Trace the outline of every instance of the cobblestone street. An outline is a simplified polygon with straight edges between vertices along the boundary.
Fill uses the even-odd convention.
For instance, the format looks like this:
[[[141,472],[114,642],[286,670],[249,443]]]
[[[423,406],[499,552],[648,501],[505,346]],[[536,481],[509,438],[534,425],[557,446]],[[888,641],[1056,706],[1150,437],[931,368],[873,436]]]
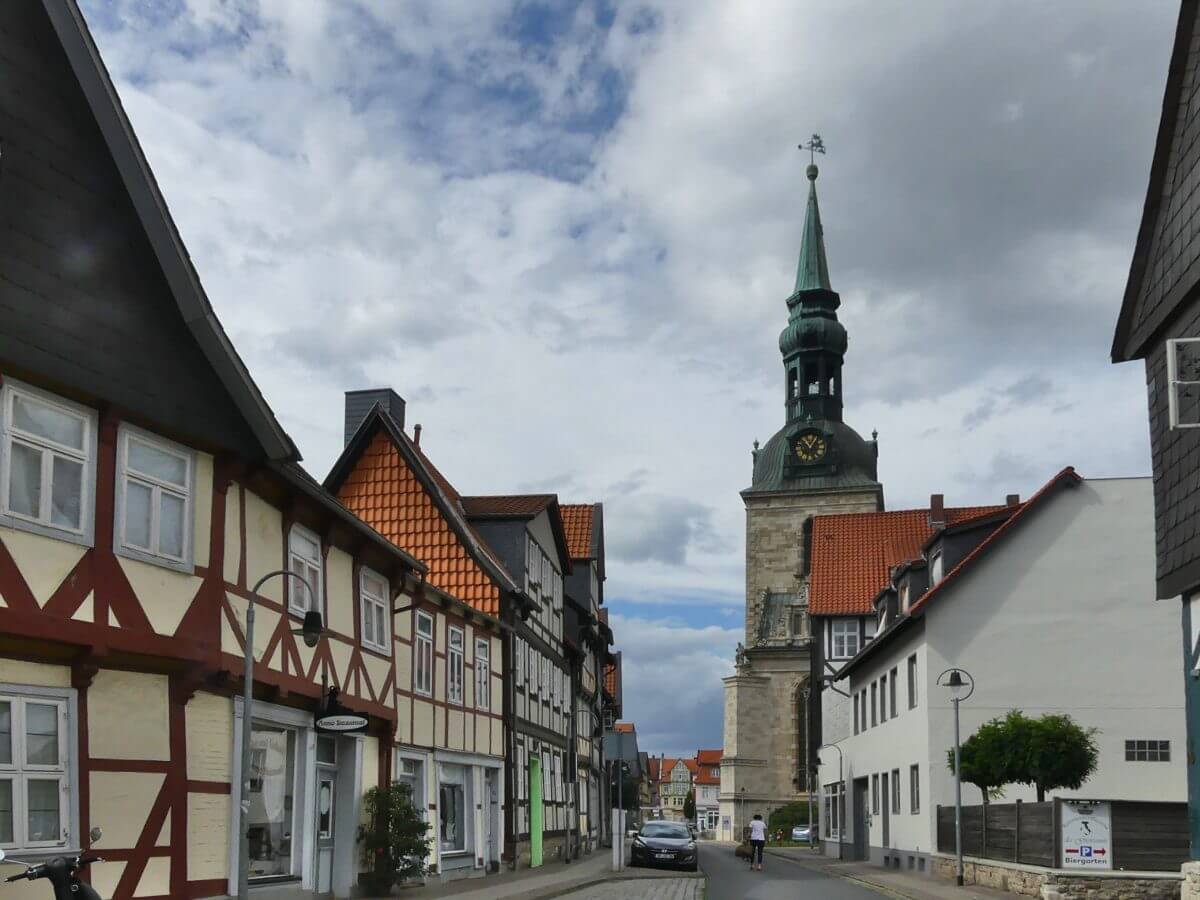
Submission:
[[[633,880],[622,880],[594,886],[562,896],[562,900],[698,900],[702,896],[703,878],[648,878]]]

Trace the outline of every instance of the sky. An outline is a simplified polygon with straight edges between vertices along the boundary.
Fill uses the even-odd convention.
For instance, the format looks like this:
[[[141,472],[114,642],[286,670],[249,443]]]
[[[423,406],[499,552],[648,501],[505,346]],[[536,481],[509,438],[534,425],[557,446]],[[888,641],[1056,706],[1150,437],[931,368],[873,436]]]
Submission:
[[[721,745],[723,685],[744,627],[744,509],[738,492],[750,484],[752,440],[765,441],[783,425],[784,376],[777,344],[795,274],[807,183],[798,143],[819,131],[827,147],[818,184],[831,277],[850,338],[844,372],[845,420],[864,435],[877,428],[887,508],[918,507],[940,492],[949,504],[1001,502],[1006,493],[1027,494],[1068,463],[1085,476],[1149,474],[1144,374],[1137,364],[1112,366],[1107,358],[1145,193],[1178,3],[1089,0],[1008,3],[727,0],[404,0],[82,0],[82,7],[218,316],[314,475],[323,478],[341,448],[343,391],[390,385],[408,401],[407,425],[423,424],[422,446],[462,493],[556,492],[563,502],[604,502],[608,559],[606,596],[625,670],[625,717],[637,723],[642,749],[674,755]]]

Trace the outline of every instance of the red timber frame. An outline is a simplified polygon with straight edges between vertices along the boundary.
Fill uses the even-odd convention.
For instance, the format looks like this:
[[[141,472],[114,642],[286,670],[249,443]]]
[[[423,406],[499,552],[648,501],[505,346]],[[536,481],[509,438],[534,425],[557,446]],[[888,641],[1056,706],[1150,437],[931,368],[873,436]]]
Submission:
[[[131,900],[151,858],[170,858],[170,893],[138,900],[184,900],[225,894],[227,878],[187,881],[188,800],[189,794],[231,794],[230,782],[188,780],[186,706],[198,690],[231,697],[240,693],[241,656],[221,651],[222,617],[230,625],[241,648],[245,639],[225,592],[247,598],[245,492],[238,489],[240,558],[236,585],[224,583],[226,505],[229,487],[239,473],[247,483],[253,476],[219,458],[214,463],[208,566],[195,566],[201,585],[173,635],[156,634],[113,550],[117,417],[105,410],[99,419],[94,542],[41,608],[7,547],[0,540],[0,593],[6,605],[0,608],[0,657],[69,666],[78,709],[77,796],[83,847],[88,848],[90,827],[106,823],[94,821],[90,795],[91,772],[162,773],[164,782],[133,847],[102,850],[105,860],[126,862],[112,900]],[[323,639],[307,668],[302,663],[286,606],[257,596],[256,604],[284,613],[270,639],[266,659],[280,647],[283,671],[256,667],[256,695],[270,701],[315,710],[322,696],[322,678],[343,689],[342,704],[370,718],[370,733],[380,738],[380,781],[390,780],[390,756],[396,718],[394,707],[382,702],[394,692],[394,665],[382,684],[375,685],[362,658],[365,652],[357,643],[359,612],[355,605],[355,634]],[[93,679],[103,668],[167,675],[169,759],[157,761],[92,757],[89,747],[88,695]],[[347,671],[339,673],[329,647],[329,640],[354,641]],[[90,593],[93,599],[93,622],[73,620]],[[168,814],[170,819],[169,846],[155,846]]]

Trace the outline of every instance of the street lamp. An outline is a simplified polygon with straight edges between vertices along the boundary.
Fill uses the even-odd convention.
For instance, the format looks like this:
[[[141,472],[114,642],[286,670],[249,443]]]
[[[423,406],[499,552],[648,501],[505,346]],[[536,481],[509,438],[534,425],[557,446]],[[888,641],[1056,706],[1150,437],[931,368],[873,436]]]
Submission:
[[[973,677],[965,670],[955,667],[943,671],[937,680],[938,685],[949,689],[954,709],[954,760],[955,782],[955,835],[957,866],[956,879],[957,886],[964,886],[964,868],[962,846],[962,817],[960,751],[960,725],[959,704],[970,697],[974,693],[975,683]]]
[[[739,813],[738,817],[741,830],[741,835],[745,833],[744,805],[746,788],[743,786],[739,788]]]
[[[275,577],[289,577],[297,579],[306,589],[310,598],[316,595],[304,576],[289,570],[276,570],[263,575],[249,593],[246,617],[244,668],[243,718],[241,740],[241,778],[239,802],[241,812],[238,881],[238,900],[249,900],[248,872],[249,864],[249,809],[253,691],[255,599],[261,586],[269,579]],[[292,629],[292,633],[301,635],[306,646],[312,648],[319,642],[323,632],[322,613],[311,609],[305,613],[303,626],[299,629]]]
[[[807,681],[801,689],[804,706],[804,767],[805,789],[807,794],[809,839],[810,849],[813,849],[815,840],[813,830],[813,802],[811,760],[811,745],[809,727],[811,686]]]
[[[844,857],[844,847],[843,834],[845,826],[844,792],[843,753],[837,744],[827,744],[819,746],[818,750],[831,749],[837,750],[839,757],[839,774],[838,783],[840,796],[835,798],[835,802],[830,807],[837,816],[838,824],[838,857],[841,861]],[[817,765],[821,765],[819,757],[816,761]]]

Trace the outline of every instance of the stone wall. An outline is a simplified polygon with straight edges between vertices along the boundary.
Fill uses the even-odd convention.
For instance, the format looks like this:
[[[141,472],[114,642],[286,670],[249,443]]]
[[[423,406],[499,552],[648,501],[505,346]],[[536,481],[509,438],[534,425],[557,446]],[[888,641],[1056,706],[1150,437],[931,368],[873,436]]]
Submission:
[[[1174,900],[1181,897],[1181,877],[1172,875],[1149,877],[1135,873],[1110,873],[1087,876],[1063,873],[1042,868],[964,860],[964,882],[997,889],[1024,896],[1039,897],[1043,900]],[[955,858],[935,855],[932,860],[932,872],[937,877],[953,881],[957,872]],[[1186,898],[1200,898],[1200,871],[1194,874],[1196,894],[1189,894],[1186,882],[1182,896]]]

